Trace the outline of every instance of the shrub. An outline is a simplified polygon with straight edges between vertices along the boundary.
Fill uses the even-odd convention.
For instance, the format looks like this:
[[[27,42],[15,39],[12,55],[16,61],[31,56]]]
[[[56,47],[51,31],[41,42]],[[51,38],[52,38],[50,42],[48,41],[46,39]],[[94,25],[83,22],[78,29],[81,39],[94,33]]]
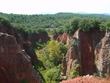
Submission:
[[[92,20],[90,19],[85,18],[80,21],[78,27],[79,25],[79,29],[85,32],[89,31],[91,27],[92,29],[93,27]]]
[[[100,31],[105,31],[106,30],[106,26],[105,23],[101,23],[100,26]]]
[[[37,28],[36,31],[36,33],[40,34],[41,33],[47,33],[45,29],[44,31],[44,28]]]
[[[46,83],[54,83],[52,82],[57,83],[59,83],[56,81],[59,81],[60,77],[60,73],[62,69],[60,64],[59,66],[52,68],[48,70],[47,69],[47,73],[46,71],[44,78],[45,76]]]
[[[64,30],[65,30],[65,32],[69,33],[67,34],[72,34],[78,29],[78,25],[80,20],[79,18],[73,18],[75,19],[71,19],[69,23],[67,23]]]
[[[78,63],[76,66],[75,64],[72,70],[71,68],[71,71],[69,73],[69,78],[73,78],[77,76],[78,74],[79,76],[79,71],[77,71],[78,66],[79,67]]]
[[[107,20],[106,24],[105,22],[106,29],[110,30],[110,20]]]
[[[10,23],[8,19],[4,17],[0,17],[0,25],[10,26]]]

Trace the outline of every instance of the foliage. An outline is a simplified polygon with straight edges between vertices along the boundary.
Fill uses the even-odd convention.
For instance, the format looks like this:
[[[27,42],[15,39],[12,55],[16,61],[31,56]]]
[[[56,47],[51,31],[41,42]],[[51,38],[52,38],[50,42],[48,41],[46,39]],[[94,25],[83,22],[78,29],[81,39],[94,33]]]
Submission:
[[[101,31],[105,31],[106,29],[110,30],[110,20],[105,21],[107,22],[102,22],[100,25],[100,29]]]
[[[105,31],[106,30],[106,26],[104,22],[100,24],[100,31]]]
[[[106,24],[105,22],[106,29],[110,30],[110,20],[107,20]]]
[[[99,28],[101,23],[101,20],[99,19],[92,19],[93,28]]]
[[[78,28],[78,23],[79,25],[80,18],[73,18],[75,19],[71,19],[69,23],[70,24],[67,24],[65,28],[65,32],[69,33],[70,34],[74,33]]]
[[[34,49],[36,49],[40,50],[41,49],[46,45],[44,41],[43,43],[41,40],[42,39],[38,40],[34,46]]]
[[[63,57],[64,56],[67,49],[65,50],[64,44],[63,46],[61,42],[60,44],[59,42],[52,39],[51,39],[49,43],[47,45],[47,50],[49,54],[50,61],[53,61],[54,63],[54,65],[59,65],[57,64],[61,63],[61,61]],[[63,51],[65,52],[62,52]]]
[[[60,78],[61,66],[60,64],[59,66],[52,68],[47,71],[44,76],[46,81],[46,83],[54,83],[52,82],[57,83],[58,83],[57,80],[58,82]]]
[[[69,42],[70,47],[71,46],[74,46],[75,44],[75,43],[72,38]]]
[[[79,76],[79,71],[77,71],[77,68],[80,66],[77,64],[75,65],[74,66],[72,70],[71,68],[71,71],[69,73],[69,78],[75,78],[78,74]]]
[[[40,34],[43,33],[47,33],[45,29],[41,28],[37,28],[36,31],[36,33]]]
[[[108,20],[109,20],[110,16],[109,15],[97,14],[82,14],[66,13],[59,13],[55,14],[39,15],[24,15],[14,14],[10,14],[0,13],[1,18],[2,17],[7,17],[1,21],[1,24],[6,25],[10,25],[9,21],[10,19],[10,21],[13,26],[27,35],[28,34],[39,33],[37,34],[42,33],[56,34],[54,33],[60,34],[64,32],[66,32],[70,34],[73,34],[78,28],[83,31],[85,32],[90,30],[92,28],[100,28],[100,30],[105,30],[107,28],[108,30],[108,27],[105,22]],[[7,18],[9,19],[6,19]]]
[[[64,55],[66,54],[67,50],[67,46],[63,45],[65,44],[59,43],[59,42],[52,39],[49,41],[48,40],[48,44],[47,42],[45,48],[43,48],[43,52],[39,50],[36,50],[38,56],[40,61],[40,63],[36,70],[40,72],[41,74],[42,76],[43,74],[43,79],[45,80],[44,83],[59,83],[60,77],[60,73],[62,69],[61,66],[61,62]]]
[[[93,27],[92,20],[87,18],[85,18],[80,21],[78,27],[79,25],[79,29],[85,32],[89,31],[91,27],[92,29]]]
[[[10,26],[10,23],[8,19],[4,17],[0,17],[0,25],[9,26]]]
[[[48,43],[47,48],[48,53],[49,51],[49,56],[50,60],[55,62],[55,65],[58,60],[55,59],[61,58],[59,54],[60,52],[60,43],[59,45],[58,41],[52,40]]]

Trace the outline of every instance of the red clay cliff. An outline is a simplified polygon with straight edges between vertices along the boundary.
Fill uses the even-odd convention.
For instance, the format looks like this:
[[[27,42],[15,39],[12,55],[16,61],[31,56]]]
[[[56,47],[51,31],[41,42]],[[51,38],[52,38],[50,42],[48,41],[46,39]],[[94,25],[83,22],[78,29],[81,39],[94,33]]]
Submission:
[[[0,33],[0,83],[23,83],[24,81],[30,83],[41,83],[41,79],[39,75],[36,73],[32,65],[31,64],[30,58],[26,53],[25,51],[21,49],[21,48],[17,42],[15,37],[14,36],[2,33]]]

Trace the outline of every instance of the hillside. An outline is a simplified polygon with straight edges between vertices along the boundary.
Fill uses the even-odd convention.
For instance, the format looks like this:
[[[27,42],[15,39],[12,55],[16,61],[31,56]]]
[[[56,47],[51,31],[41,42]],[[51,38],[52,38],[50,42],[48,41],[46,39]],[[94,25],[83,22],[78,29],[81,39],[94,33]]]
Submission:
[[[110,57],[109,52],[110,48],[110,39],[109,41],[110,35],[110,17],[105,15],[101,15],[95,14],[96,15],[89,14],[91,15],[65,13],[61,13],[50,15],[25,15],[7,14],[1,13],[0,20],[0,54],[1,52],[0,59],[0,78],[2,82],[3,83],[36,83],[58,83],[64,80],[72,79],[73,82],[75,77],[82,76],[89,74],[95,77],[103,77],[104,79],[110,77]],[[44,25],[49,23],[49,21],[55,23],[59,22],[61,23],[57,28],[51,27],[47,27]],[[37,26],[37,23],[40,24],[39,28],[34,27],[32,26]],[[49,37],[50,31],[52,34],[50,39]],[[83,78],[79,78],[78,81],[82,79]],[[48,25],[52,26],[51,23]],[[42,25],[46,27],[41,27]],[[90,80],[89,78],[86,79]],[[26,26],[29,25],[29,27]],[[65,80],[64,83],[66,82]]]
[[[13,23],[21,25],[22,27],[34,29],[37,28],[58,28],[65,25],[66,22],[67,24],[67,21],[71,19],[76,17],[87,18],[97,19],[106,20],[110,18],[110,16],[101,14],[84,14],[70,13],[62,13],[52,14],[40,15],[34,14],[36,15],[24,15],[14,14],[10,14],[0,13],[0,16],[3,16],[9,19],[11,23]]]

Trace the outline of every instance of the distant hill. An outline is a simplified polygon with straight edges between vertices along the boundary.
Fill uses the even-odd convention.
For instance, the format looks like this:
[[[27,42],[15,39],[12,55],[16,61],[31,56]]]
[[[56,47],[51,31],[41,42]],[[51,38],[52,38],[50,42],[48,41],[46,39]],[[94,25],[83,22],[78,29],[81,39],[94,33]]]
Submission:
[[[42,28],[54,28],[63,27],[68,21],[69,20],[73,18],[79,17],[82,18],[88,18],[97,19],[106,20],[110,18],[110,15],[108,14],[89,14],[82,12],[80,12],[81,14],[69,12],[61,12],[54,14],[43,14],[45,15],[41,14],[30,15],[14,14],[8,14],[0,12],[0,16],[2,16],[8,18],[12,24],[20,25],[22,27],[30,29],[31,27],[31,29]]]

